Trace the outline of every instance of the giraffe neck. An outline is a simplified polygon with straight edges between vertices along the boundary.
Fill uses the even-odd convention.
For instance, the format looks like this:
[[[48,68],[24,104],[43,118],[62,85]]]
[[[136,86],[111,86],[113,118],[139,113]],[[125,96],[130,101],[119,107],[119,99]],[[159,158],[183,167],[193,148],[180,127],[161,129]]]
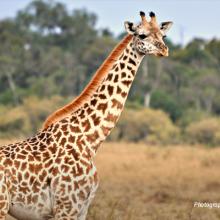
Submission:
[[[132,40],[124,49],[121,54],[105,77],[89,100],[86,101],[82,107],[71,113],[71,115],[64,119],[59,122],[64,130],[63,132],[71,132],[73,136],[77,139],[76,143],[76,147],[82,146],[86,146],[93,155],[95,154],[100,144],[104,141],[116,124],[118,120],[123,109],[125,103],[132,83],[134,79],[139,66],[143,56],[137,53],[133,46]],[[67,129],[67,125],[69,125],[69,129]]]

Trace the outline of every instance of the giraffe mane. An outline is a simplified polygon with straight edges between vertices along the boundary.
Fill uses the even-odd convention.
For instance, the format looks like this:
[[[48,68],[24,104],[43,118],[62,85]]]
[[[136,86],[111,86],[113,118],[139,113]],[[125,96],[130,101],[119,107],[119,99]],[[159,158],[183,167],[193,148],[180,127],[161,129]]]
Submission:
[[[132,35],[127,35],[121,41],[113,50],[96,72],[89,83],[78,97],[76,97],[73,101],[61,108],[56,111],[50,115],[49,116],[45,121],[43,127],[43,129],[45,129],[54,123],[61,120],[66,117],[72,112],[75,111],[81,107],[94,93],[97,89],[100,84],[108,73],[108,72],[112,67],[128,44],[131,40],[132,39]]]

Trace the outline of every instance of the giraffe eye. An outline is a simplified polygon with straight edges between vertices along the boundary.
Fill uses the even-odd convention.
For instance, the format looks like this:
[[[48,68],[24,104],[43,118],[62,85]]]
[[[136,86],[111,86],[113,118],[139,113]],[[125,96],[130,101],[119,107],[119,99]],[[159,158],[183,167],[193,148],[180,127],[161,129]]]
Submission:
[[[143,40],[144,39],[148,36],[144,34],[140,34],[139,37],[139,38]]]
[[[164,39],[168,36],[164,35],[163,38]]]

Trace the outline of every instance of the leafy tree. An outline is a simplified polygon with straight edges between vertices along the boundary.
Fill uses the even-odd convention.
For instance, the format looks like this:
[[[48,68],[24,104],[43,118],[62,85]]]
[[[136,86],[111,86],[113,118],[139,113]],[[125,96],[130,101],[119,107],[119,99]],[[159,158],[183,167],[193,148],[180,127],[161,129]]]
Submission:
[[[151,103],[152,108],[159,109],[161,109],[168,113],[173,121],[175,121],[180,118],[182,114],[182,110],[181,106],[178,106],[175,100],[172,96],[167,94],[164,92],[157,90],[159,91],[155,91],[152,95],[152,105]]]

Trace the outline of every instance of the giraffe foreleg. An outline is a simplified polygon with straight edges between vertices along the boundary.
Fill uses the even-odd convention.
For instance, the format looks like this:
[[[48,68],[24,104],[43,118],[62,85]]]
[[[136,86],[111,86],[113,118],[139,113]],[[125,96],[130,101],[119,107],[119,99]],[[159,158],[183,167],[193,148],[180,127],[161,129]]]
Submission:
[[[79,215],[79,220],[86,220],[87,215],[89,207],[95,196],[95,193],[98,187],[98,184],[94,186],[91,191],[90,195],[88,199],[85,203],[83,208],[82,209]]]
[[[71,200],[67,199],[67,195],[65,199],[64,197],[62,198],[56,199],[54,209],[54,216],[53,220],[78,220],[78,215],[79,211],[72,202]]]
[[[60,179],[56,181],[58,183],[55,188],[51,189],[54,193],[54,203],[53,212],[54,220],[85,220],[87,215],[88,208],[91,202],[95,195],[95,192],[98,186],[96,183],[91,185],[88,185],[89,181],[89,178],[82,178],[81,180],[75,181],[73,179],[69,182],[61,181],[62,176]],[[91,176],[90,181],[92,178]]]
[[[2,162],[3,164],[2,159],[0,156],[0,220],[5,220],[7,213],[8,215],[9,207],[9,195],[7,181],[5,173],[4,165],[3,167]]]
[[[63,177],[64,176],[61,176],[57,178],[53,180],[52,180],[51,184],[53,197],[53,220],[78,220],[78,215],[80,211],[78,205],[77,201],[74,194],[73,193],[70,189],[72,189],[73,184],[72,182],[68,182],[62,181]]]

